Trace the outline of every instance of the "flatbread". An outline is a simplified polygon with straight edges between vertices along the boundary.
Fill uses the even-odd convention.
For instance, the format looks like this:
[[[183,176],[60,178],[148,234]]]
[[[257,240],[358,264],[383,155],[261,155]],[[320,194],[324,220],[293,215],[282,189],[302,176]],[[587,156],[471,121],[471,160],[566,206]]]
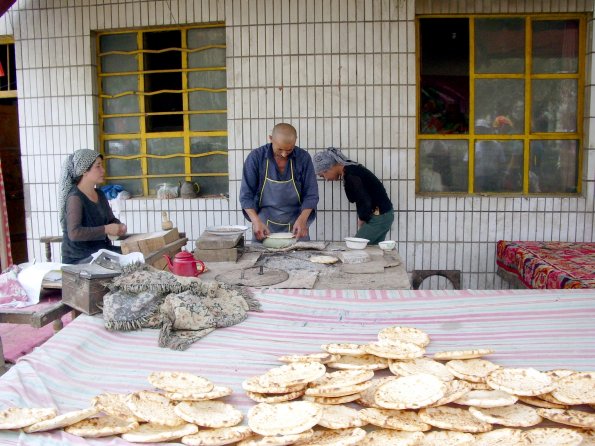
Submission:
[[[540,399],[548,403],[555,404],[563,406],[567,404],[562,402],[558,399],[551,394],[553,393],[545,393],[543,394],[537,395],[536,398]]]
[[[303,390],[307,387],[307,384],[300,384],[293,386],[288,386],[274,385],[270,384],[265,386],[260,383],[260,375],[246,379],[242,383],[242,388],[246,391],[261,393],[271,393],[273,394],[286,393]]]
[[[122,439],[130,442],[139,443],[165,442],[173,440],[197,433],[199,429],[196,425],[190,424],[184,424],[176,427],[160,425],[152,423],[147,423],[145,424],[141,424],[137,429],[121,435]]]
[[[395,341],[398,341],[416,344],[421,347],[427,346],[430,342],[430,338],[427,333],[419,329],[413,327],[399,326],[391,326],[380,330],[378,334],[378,339],[380,343],[387,344],[391,344]]]
[[[321,345],[322,350],[332,354],[347,355],[358,356],[367,354],[364,349],[364,345],[360,344],[350,343],[331,343]]]
[[[248,413],[248,425],[255,433],[265,436],[298,434],[310,429],[318,423],[322,416],[322,408],[320,405],[306,401],[292,401],[292,402],[273,404],[261,403],[251,408]]]
[[[246,439],[238,443],[238,446],[282,446],[289,445],[308,440],[313,436],[313,429],[308,430],[298,434],[294,434],[273,436],[264,436],[256,435]]]
[[[518,396],[518,400],[524,403],[534,406],[542,408],[550,408],[565,409],[569,407],[568,405],[563,405],[543,400],[541,397]]]
[[[360,383],[346,386],[334,388],[314,387],[305,390],[305,394],[309,396],[322,397],[340,397],[350,395],[359,394],[364,391],[372,385],[371,381],[368,381]]]
[[[504,428],[496,429],[489,432],[477,434],[475,437],[475,441],[474,446],[529,446],[522,437],[522,431],[518,429]]]
[[[389,368],[392,373],[398,376],[406,376],[421,373],[425,373],[433,375],[445,382],[452,381],[454,376],[445,365],[430,358],[426,357],[423,357],[410,360],[392,361],[389,362]]]
[[[358,384],[367,382],[374,377],[374,372],[369,370],[341,370],[339,371],[327,373],[323,376],[310,384],[310,388],[307,389],[306,394],[321,394],[327,392],[333,392],[338,390],[342,390],[349,386],[353,386]],[[315,389],[315,393],[308,392],[312,390]]]
[[[526,442],[532,445],[547,446],[579,446],[582,441],[582,437],[580,434],[573,430],[565,428],[535,428],[523,432],[523,437]]]
[[[424,439],[424,434],[420,432],[408,432],[398,431],[391,429],[379,429],[368,433],[364,439],[360,443],[361,446],[420,446]]]
[[[55,408],[25,408],[14,407],[5,409],[0,412],[0,429],[6,430],[11,429],[19,429],[46,420],[51,419],[56,417],[58,413]]]
[[[44,420],[36,423],[24,428],[24,433],[29,433],[47,431],[62,428],[76,423],[80,421],[93,416],[97,414],[100,411],[94,407],[68,412],[49,419]]]
[[[445,382],[445,391],[444,396],[428,407],[434,407],[443,405],[451,403],[462,397],[464,395],[471,390],[468,382],[460,380],[452,380],[454,381]]]
[[[501,366],[495,364],[490,361],[481,359],[469,359],[467,360],[450,360],[445,365],[448,370],[456,377],[467,381],[474,382],[485,383],[488,375],[492,372],[501,368]]]
[[[471,390],[458,399],[454,401],[456,404],[468,406],[472,406],[484,408],[488,408],[509,406],[515,404],[519,398],[515,396],[500,390]]]
[[[310,257],[309,261],[313,263],[324,264],[332,264],[336,263],[339,259],[337,257],[325,255],[319,255],[318,256],[314,256]]]
[[[139,421],[140,419],[134,415],[127,405],[128,394],[106,393],[102,393],[92,398],[91,402],[93,406],[98,408],[102,412],[108,415],[114,416],[129,421]]]
[[[587,429],[595,429],[595,413],[576,410],[550,409],[537,409],[537,413],[542,417],[558,423],[572,426],[581,427]]]
[[[494,389],[498,390],[502,390],[511,394],[526,396],[534,396],[550,392],[557,387],[550,376],[533,368],[503,368],[493,371],[486,379],[487,384]]]
[[[278,358],[279,361],[284,362],[290,363],[295,362],[319,362],[323,364],[339,359],[339,356],[326,352],[321,353],[317,353],[299,355],[301,354],[285,355]]]
[[[374,396],[376,403],[383,408],[394,409],[415,409],[427,406],[435,402],[444,396],[446,388],[445,383],[433,375],[425,374],[417,374],[398,378],[395,380],[384,383],[377,388]]]
[[[252,435],[251,429],[247,426],[235,426],[226,428],[200,430],[194,434],[182,437],[181,442],[186,445],[191,446],[223,446],[237,442],[247,438]]]
[[[341,405],[323,405],[323,411],[322,416],[318,423],[319,425],[329,429],[343,429],[347,428],[360,427],[367,424],[360,416],[360,412],[357,410],[347,406]]]
[[[158,389],[170,392],[180,392],[180,391],[188,393],[194,392],[199,393],[211,391],[215,385],[209,380],[200,376],[185,372],[176,372],[160,371],[158,372],[152,372],[148,377],[149,383]]]
[[[481,348],[479,349],[458,350],[437,352],[433,356],[434,359],[439,360],[469,359],[480,358],[495,352],[491,349]]]
[[[562,378],[556,381],[557,388],[550,393],[561,402],[572,405],[587,404],[595,404],[595,372],[578,372]]]
[[[360,394],[360,398],[355,401],[362,406],[366,407],[370,407],[381,408],[376,402],[375,397],[375,393],[377,388],[381,385],[387,382],[395,380],[399,377],[396,376],[386,376],[388,377],[378,378],[371,380],[372,383],[370,387],[369,387]]]
[[[239,424],[243,418],[242,412],[236,409],[232,405],[218,401],[209,401],[195,402],[183,401],[174,408],[175,413],[181,418],[188,422],[202,426],[212,428],[216,428],[231,427]]]
[[[88,418],[66,427],[64,430],[70,434],[82,437],[93,438],[97,438],[123,434],[138,428],[139,423],[135,421],[130,421],[113,416],[104,416],[102,417],[98,417]]]
[[[425,434],[424,440],[420,445],[427,446],[473,446],[475,438],[472,434],[468,433],[451,431],[432,431]]]
[[[389,344],[379,343],[381,342],[366,344],[363,349],[368,353],[374,355],[384,358],[393,359],[410,359],[419,358],[423,356],[425,352],[425,349],[414,343],[395,340]]]
[[[230,395],[234,392],[230,387],[224,386],[215,385],[211,391],[205,392],[188,392],[184,391],[174,392],[164,392],[164,395],[168,398],[172,400],[179,401],[206,401],[225,397]]]
[[[378,357],[374,355],[366,354],[367,355],[356,356],[342,355],[337,359],[326,364],[330,368],[347,370],[351,369],[370,370],[379,370],[386,369],[389,367],[387,359]]]
[[[323,405],[340,405],[355,401],[357,401],[361,396],[360,392],[354,394],[346,395],[338,397],[321,397],[305,395],[302,398],[302,400],[311,402]]]
[[[515,404],[511,406],[492,408],[486,408],[470,407],[469,411],[474,417],[487,423],[497,424],[509,427],[529,427],[539,424],[542,420],[537,411],[532,407],[522,404]]]
[[[144,421],[155,424],[173,427],[187,423],[175,413],[175,408],[176,404],[160,393],[148,391],[140,391],[129,395],[127,402],[128,406],[135,416]]]
[[[271,369],[259,377],[259,383],[263,386],[282,386],[289,387],[312,382],[323,376],[326,372],[326,367],[322,364],[318,362],[294,362],[282,366]]]
[[[358,445],[366,437],[366,431],[358,427],[353,428],[330,430],[323,430],[315,431],[312,437],[308,440],[297,443],[301,446],[345,446]]]
[[[419,416],[415,411],[407,410],[379,409],[375,408],[365,408],[360,411],[360,417],[368,423],[379,427],[414,432],[421,432],[430,430],[432,426],[422,421]]]
[[[446,406],[420,409],[419,416],[421,420],[433,426],[444,429],[462,432],[474,433],[485,432],[492,430],[492,425],[482,421],[473,416],[469,411],[464,409]]]
[[[304,395],[305,389],[303,390],[286,393],[272,394],[274,393],[262,393],[245,391],[247,396],[254,401],[262,403],[274,403],[285,402],[289,401],[294,400]]]

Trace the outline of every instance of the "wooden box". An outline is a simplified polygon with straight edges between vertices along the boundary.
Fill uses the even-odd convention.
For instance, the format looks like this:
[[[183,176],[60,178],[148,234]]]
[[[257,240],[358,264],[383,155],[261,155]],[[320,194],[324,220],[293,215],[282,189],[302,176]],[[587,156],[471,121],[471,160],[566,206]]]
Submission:
[[[180,239],[180,235],[176,227],[170,230],[134,235],[121,241],[121,249],[123,254],[128,254],[132,252],[142,252],[145,256],[159,250],[167,245]]]
[[[101,308],[97,307],[103,302],[103,297],[109,290],[103,285],[113,278],[121,273],[100,266],[95,264],[83,264],[81,265],[64,265],[62,268],[62,302],[72,308],[89,315],[95,314],[101,312]]]

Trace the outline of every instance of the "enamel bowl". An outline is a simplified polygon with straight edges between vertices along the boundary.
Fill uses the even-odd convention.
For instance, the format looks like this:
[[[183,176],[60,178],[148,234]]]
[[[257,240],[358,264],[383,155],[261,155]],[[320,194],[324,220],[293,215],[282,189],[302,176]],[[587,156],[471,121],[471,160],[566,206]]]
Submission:
[[[390,251],[396,248],[396,241],[392,240],[388,240],[386,241],[382,241],[378,243],[379,248],[383,250],[384,251]]]
[[[369,240],[367,239],[352,237],[345,237],[344,239],[347,247],[351,249],[360,250],[365,248],[369,242]]]
[[[262,241],[264,247],[276,249],[283,248],[290,246],[296,242],[293,233],[272,233]]]

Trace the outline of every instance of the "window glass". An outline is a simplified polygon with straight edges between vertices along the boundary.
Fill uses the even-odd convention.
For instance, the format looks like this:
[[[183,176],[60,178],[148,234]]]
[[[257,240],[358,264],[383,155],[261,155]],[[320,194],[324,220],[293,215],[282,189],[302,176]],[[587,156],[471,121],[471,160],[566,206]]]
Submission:
[[[114,95],[119,94],[125,92],[138,92],[138,75],[131,75],[123,76],[106,76],[102,78],[102,85],[103,93],[109,95]]]
[[[227,137],[192,137],[191,140],[191,153],[202,153],[214,151],[227,151]]]
[[[122,117],[120,118],[108,118],[104,119],[104,132],[108,134],[117,134],[138,133],[140,128],[139,123],[139,117]]]
[[[532,116],[532,132],[577,132],[577,81],[574,79],[537,79],[532,81],[532,101],[533,105]]]
[[[116,98],[103,98],[103,113],[108,114],[131,113],[137,113],[141,110],[139,108],[138,97],[135,95],[127,95]]]
[[[533,34],[532,57],[532,71],[539,74],[548,73],[578,73],[578,60],[579,24],[578,20],[539,20],[532,23]]]
[[[481,134],[495,133],[506,134],[519,134],[524,132],[524,114],[525,110],[524,97],[524,81],[519,79],[478,79],[475,83],[475,132]]]
[[[488,140],[480,140],[475,142],[475,152],[474,161],[475,165],[474,178],[475,184],[474,188],[475,192],[499,192],[503,191],[514,192],[522,192],[523,184],[523,146],[522,141]]]
[[[537,193],[573,193],[577,192],[578,166],[578,141],[572,140],[537,140],[531,142],[530,155],[530,192]]]
[[[140,140],[124,139],[126,140],[111,140],[105,141],[104,146],[104,153],[107,155],[132,155],[140,153]]]
[[[124,159],[107,159],[105,161],[106,169],[110,172],[110,176],[137,176],[142,174],[141,164],[140,159],[132,159],[128,160]]]
[[[147,162],[148,172],[150,174],[174,174],[184,171],[184,157],[173,157],[175,158],[158,159],[152,158],[148,158]]]
[[[111,54],[109,55],[102,56],[101,61],[101,71],[105,73],[134,72],[138,70],[138,57],[135,55]]]
[[[124,33],[122,34],[112,34],[102,35],[99,40],[100,42],[100,50],[102,53],[114,51],[133,51],[138,49],[137,40],[137,33]]]
[[[3,69],[4,75],[0,77],[0,91],[17,91],[17,82],[14,43],[9,43],[7,44],[0,44],[0,65]]]
[[[152,138],[147,140],[147,152],[151,154],[161,155],[182,154],[184,153],[184,140],[181,138]]]
[[[419,192],[466,192],[468,189],[468,176],[467,172],[468,158],[468,145],[467,141],[454,140],[423,140],[420,145],[420,171]]]
[[[199,68],[210,67],[225,66],[226,53],[225,49],[221,48],[210,48],[204,50],[193,52],[188,55],[188,66],[191,68]]]
[[[190,129],[194,131],[223,130],[227,130],[227,123],[226,114],[194,114],[190,115]]]
[[[525,20],[520,18],[489,18],[475,20],[475,73],[523,73],[525,65]]]

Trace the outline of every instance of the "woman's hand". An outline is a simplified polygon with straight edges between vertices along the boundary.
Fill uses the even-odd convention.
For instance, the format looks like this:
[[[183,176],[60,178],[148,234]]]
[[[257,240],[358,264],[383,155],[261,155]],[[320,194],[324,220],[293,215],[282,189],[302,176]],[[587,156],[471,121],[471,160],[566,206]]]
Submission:
[[[105,232],[107,235],[116,236],[120,236],[125,234],[127,229],[125,224],[112,223],[112,224],[105,225]]]

